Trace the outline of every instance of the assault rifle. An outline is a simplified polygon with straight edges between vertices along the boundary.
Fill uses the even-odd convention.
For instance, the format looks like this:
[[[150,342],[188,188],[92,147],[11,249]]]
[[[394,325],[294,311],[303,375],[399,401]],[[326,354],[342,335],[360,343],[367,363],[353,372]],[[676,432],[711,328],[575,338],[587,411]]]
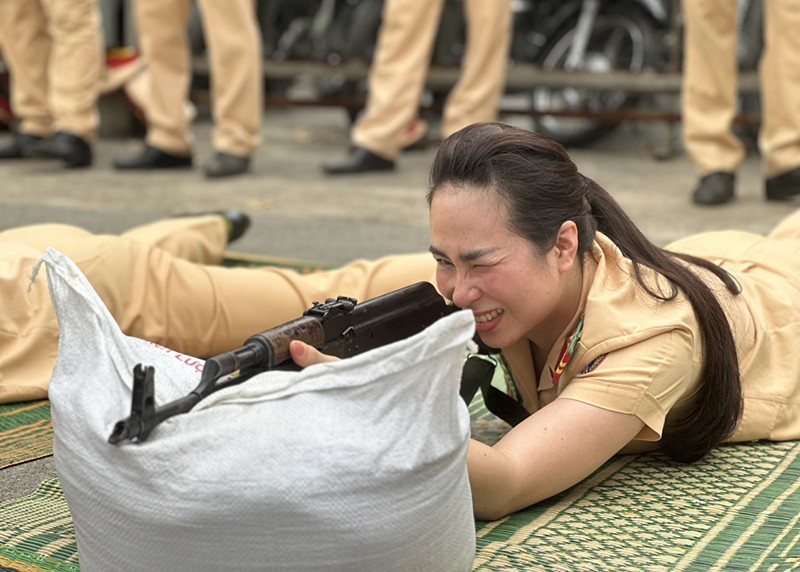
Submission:
[[[457,308],[447,304],[430,283],[421,282],[360,303],[352,298],[341,296],[321,303],[315,302],[301,317],[248,338],[240,348],[211,358],[205,362],[198,386],[187,395],[159,407],[154,407],[154,367],[140,364],[134,366],[131,415],[116,423],[108,440],[112,445],[127,440],[143,442],[157,425],[169,417],[188,412],[203,398],[223,388],[238,384],[261,372],[273,369],[298,370],[289,355],[289,342],[296,339],[304,341],[326,354],[342,358],[352,356],[414,335]]]

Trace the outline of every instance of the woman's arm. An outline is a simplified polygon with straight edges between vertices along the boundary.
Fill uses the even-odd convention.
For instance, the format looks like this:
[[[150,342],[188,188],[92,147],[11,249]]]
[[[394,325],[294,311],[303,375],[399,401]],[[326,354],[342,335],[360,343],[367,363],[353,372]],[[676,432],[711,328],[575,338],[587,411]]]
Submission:
[[[643,429],[644,423],[634,415],[614,412],[570,399],[557,399],[515,427],[493,447],[473,440],[468,453],[468,465],[475,515],[478,519],[495,520],[552,496],[579,482],[588,476],[632,440]]]

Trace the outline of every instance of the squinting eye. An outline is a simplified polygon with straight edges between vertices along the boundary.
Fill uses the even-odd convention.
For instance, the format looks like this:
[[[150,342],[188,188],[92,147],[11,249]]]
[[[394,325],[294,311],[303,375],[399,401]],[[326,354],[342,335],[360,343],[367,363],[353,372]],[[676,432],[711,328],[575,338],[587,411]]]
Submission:
[[[438,258],[434,260],[436,261],[437,265],[445,267],[449,267],[453,265],[451,263],[449,260],[441,259]]]

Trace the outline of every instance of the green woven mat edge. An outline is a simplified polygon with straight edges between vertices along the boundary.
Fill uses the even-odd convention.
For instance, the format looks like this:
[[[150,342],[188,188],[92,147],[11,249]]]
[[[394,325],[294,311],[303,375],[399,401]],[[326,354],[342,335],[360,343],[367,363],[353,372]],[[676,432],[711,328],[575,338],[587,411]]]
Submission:
[[[563,493],[500,521],[477,523],[477,549],[474,570],[497,572],[533,571],[638,572],[718,572],[764,570],[779,572],[800,569],[800,441],[775,443],[747,443],[718,447],[707,457],[690,466],[672,463],[660,454],[615,457],[587,479]]]
[[[718,448],[706,460],[694,465],[674,465],[658,454],[616,457],[579,485],[536,506],[498,522],[476,522],[477,548],[474,570],[498,572],[575,570],[671,572],[675,571],[782,570],[800,569],[800,442],[742,444]],[[77,547],[67,505],[57,478],[43,482],[33,495],[0,505],[0,564],[22,572],[39,571],[73,572],[77,570]],[[488,428],[489,442],[498,439],[507,427],[486,413],[482,403],[473,403],[470,409],[479,430]],[[664,541],[665,532],[668,552],[648,546],[648,538]],[[701,526],[695,538],[675,531],[682,526],[691,533],[691,526]],[[637,537],[626,547],[614,547],[627,536]],[[710,498],[706,505],[695,508],[697,499]],[[14,538],[25,537],[27,544],[14,544]],[[638,480],[641,491],[627,491]],[[653,487],[653,482],[664,484],[660,492]],[[656,555],[647,563],[648,549]],[[45,553],[37,552],[36,546],[42,546]],[[576,533],[575,538],[561,538]]]
[[[303,274],[329,269],[330,267],[316,262],[299,259],[257,254],[251,253],[229,250],[224,253],[224,256],[221,265],[227,267],[261,267],[268,266],[294,270]]]
[[[580,570],[669,572],[683,570],[800,570],[800,442],[752,443],[719,448],[700,463],[687,466],[670,464],[658,454],[616,457],[574,488],[498,522],[476,522],[477,548],[474,570],[495,572],[525,570],[574,570],[576,555],[593,546],[597,554],[580,562]],[[704,480],[719,480],[722,487],[739,478],[726,514],[717,506],[720,516],[707,527],[702,537],[684,549],[648,562],[628,547],[603,560],[602,553],[609,554],[608,543],[616,540],[607,534],[606,529],[617,530],[624,537],[626,525],[616,522],[594,531],[586,540],[566,546],[557,542],[564,529],[601,509],[611,513],[604,495],[625,490],[626,479],[642,480],[648,472],[659,480],[677,479],[691,483],[705,495],[716,495],[714,489],[702,490]],[[73,572],[77,570],[77,547],[68,507],[57,478],[43,482],[33,495],[0,505],[0,566],[23,572]],[[50,431],[29,430],[33,439],[46,443],[48,454],[52,453],[52,428],[49,423],[49,401],[0,406],[0,432],[28,432],[24,429],[45,421]],[[489,413],[478,396],[470,406],[473,435],[488,443],[496,442],[509,428]],[[611,505],[627,501],[640,512],[649,508],[640,495],[650,493],[651,482],[627,498],[610,498]],[[654,493],[649,502],[662,504],[663,517],[669,516],[671,508],[663,506],[687,491]],[[676,534],[674,541],[687,543],[687,539]],[[26,538],[23,544],[14,543],[14,538]],[[685,520],[685,513],[671,511]]]
[[[52,455],[53,430],[50,418],[50,404],[48,400],[37,401],[5,405],[0,405],[0,470],[4,468]]]
[[[61,486],[57,479],[50,479],[42,482],[31,495],[0,505],[0,566],[5,566],[20,572],[79,572],[77,557],[77,547],[73,523]]]

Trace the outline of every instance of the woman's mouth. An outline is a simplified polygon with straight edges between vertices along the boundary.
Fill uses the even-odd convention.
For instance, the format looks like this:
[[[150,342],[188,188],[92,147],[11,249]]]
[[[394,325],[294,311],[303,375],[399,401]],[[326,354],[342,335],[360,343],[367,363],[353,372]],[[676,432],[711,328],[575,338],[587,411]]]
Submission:
[[[478,332],[484,332],[493,328],[497,323],[499,318],[503,315],[504,311],[501,309],[496,309],[489,312],[479,314],[475,313],[474,316],[476,323],[476,328]]]

